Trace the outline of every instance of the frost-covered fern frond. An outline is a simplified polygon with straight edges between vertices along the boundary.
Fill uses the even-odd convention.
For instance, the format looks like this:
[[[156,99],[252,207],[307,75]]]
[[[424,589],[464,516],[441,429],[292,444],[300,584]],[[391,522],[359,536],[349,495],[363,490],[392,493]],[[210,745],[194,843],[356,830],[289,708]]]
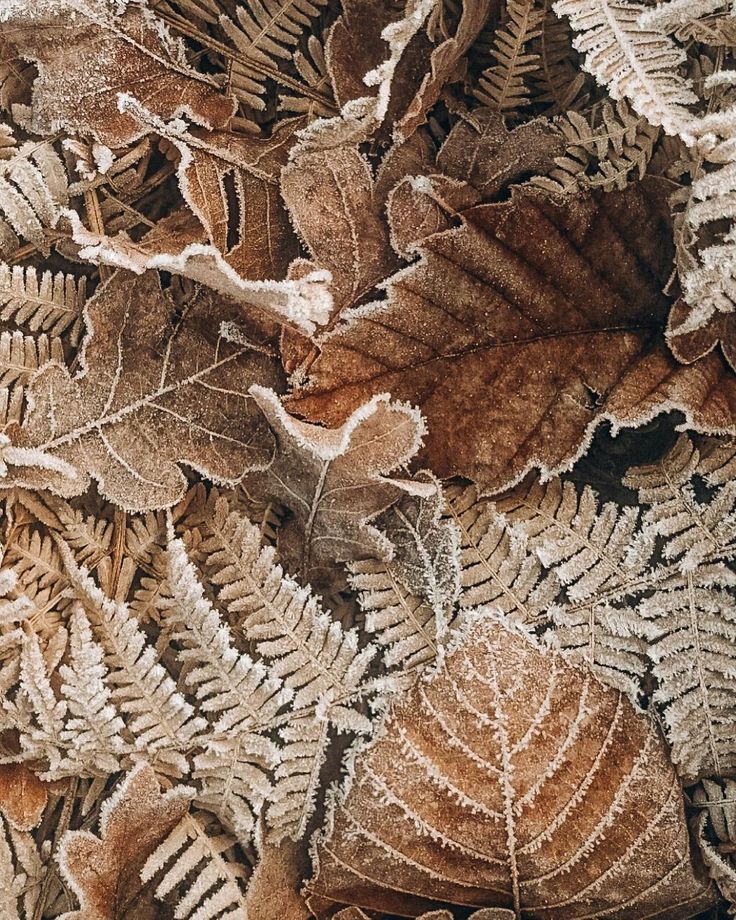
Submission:
[[[655,464],[631,469],[624,480],[625,484],[637,490],[640,502],[648,506],[643,515],[643,524],[653,539],[659,536],[666,538],[663,553],[664,558],[672,561],[676,560],[683,571],[692,571],[701,562],[726,556],[732,551],[736,532],[736,481],[727,481],[714,490],[707,503],[700,502],[695,495],[692,479],[698,469],[700,458],[699,452],[689,437],[683,434],[670,451]]]
[[[185,755],[194,745],[194,739],[207,726],[203,718],[194,715],[193,707],[177,689],[171,677],[157,659],[156,651],[147,641],[135,618],[124,603],[111,600],[76,563],[69,548],[59,544],[65,565],[75,586],[77,595],[92,625],[93,634],[105,651],[105,664],[109,671],[109,681],[113,687],[111,700],[125,719],[127,731],[139,750],[143,751],[159,770],[180,776],[189,770]]]
[[[652,622],[657,638],[649,645],[648,654],[654,665],[653,674],[658,683],[653,699],[663,713],[668,738],[672,747],[672,759],[688,782],[706,776],[719,776],[731,774],[736,766],[736,612],[732,592],[736,586],[736,574],[724,565],[701,565],[696,571],[673,576],[654,594],[640,600],[639,615]]]
[[[0,162],[0,256],[7,256],[16,250],[21,241],[27,241],[46,255],[49,251],[46,229],[56,227],[62,210],[68,203],[68,177],[62,160],[49,143],[28,141],[20,146],[12,158]]]
[[[365,628],[385,651],[383,655],[386,665],[392,669],[396,668],[406,673],[433,661],[437,655],[439,644],[437,616],[434,609],[419,597],[411,593],[395,574],[391,565],[374,559],[350,563],[350,584],[358,592],[360,604],[365,613]]]
[[[181,647],[177,657],[185,664],[184,681],[197,698],[199,711],[212,721],[207,751],[195,757],[194,778],[202,781],[201,800],[209,804],[240,837],[251,836],[258,813],[272,788],[266,773],[280,760],[278,748],[268,737],[268,731],[276,722],[277,716],[292,696],[261,662],[256,662],[236,648],[230,629],[205,597],[181,540],[175,539],[169,543],[166,578],[171,597],[164,601],[166,608],[164,623],[173,641]]]
[[[39,276],[34,267],[9,266],[0,262],[0,318],[5,322],[12,321],[34,333],[43,332],[53,337],[64,335],[72,345],[78,344],[82,325],[82,313],[86,298],[86,279],[49,271],[44,272]]]
[[[483,605],[499,609],[517,622],[533,624],[544,618],[545,611],[559,593],[559,583],[554,576],[544,578],[540,559],[530,550],[527,539],[521,530],[513,528],[492,502],[479,498],[476,487],[451,487],[447,491],[447,515],[456,525],[460,534],[460,554],[461,586],[459,605],[463,610]]]
[[[736,902],[736,862],[733,857],[736,852],[736,780],[730,779],[716,781],[705,778],[694,791],[692,796],[693,804],[698,811],[695,826],[703,860],[711,876],[717,883],[722,894],[732,902]]]
[[[640,16],[639,23],[642,28],[666,34],[675,33],[683,27],[696,20],[730,8],[730,0],[668,0],[647,8]]]
[[[163,876],[155,888],[155,897],[161,900],[176,892],[176,920],[239,920],[246,916],[245,902],[235,865],[227,861],[222,854],[233,846],[234,840],[225,833],[210,837],[201,816],[196,813],[186,815],[146,861],[141,872],[141,878],[144,883],[156,880],[163,871]]]
[[[5,400],[10,404],[18,406],[19,418],[23,418],[25,407],[25,389],[33,374],[42,366],[50,361],[64,363],[64,352],[61,339],[43,334],[37,336],[25,335],[19,330],[12,332],[6,330],[0,334],[0,390],[6,393]]]
[[[635,115],[624,100],[619,100],[615,108],[607,99],[586,117],[574,111],[569,111],[555,123],[563,133],[567,145],[564,155],[555,158],[555,167],[545,176],[535,177],[534,184],[555,193],[576,191],[580,188],[600,188],[606,191],[624,188],[635,174],[642,179],[653,154],[661,130],[650,125],[645,118]]]
[[[495,63],[483,71],[473,93],[480,103],[499,112],[514,111],[529,103],[529,89],[524,80],[539,68],[539,57],[526,46],[541,36],[544,11],[532,0],[507,0],[507,22],[496,32],[492,53]]]
[[[41,889],[45,868],[31,833],[16,831],[5,818],[0,817],[0,916],[5,920],[22,920],[33,916]]]
[[[677,134],[686,129],[692,119],[687,107],[698,100],[691,87],[678,71],[685,58],[684,51],[662,33],[640,26],[639,17],[651,7],[625,0],[559,0],[553,5],[557,15],[568,17],[574,31],[578,33],[573,46],[585,57],[583,65],[615,100],[626,98],[636,113],[644,117],[654,126],[662,126],[668,134]]]
[[[278,60],[290,60],[301,37],[326,4],[328,0],[256,0],[248,5],[238,5],[236,12],[237,22],[225,15],[220,16],[220,25],[238,52],[238,58],[231,62],[229,74],[229,88],[242,103],[256,109],[264,109],[265,103],[261,97],[265,91],[265,79],[278,69]]]

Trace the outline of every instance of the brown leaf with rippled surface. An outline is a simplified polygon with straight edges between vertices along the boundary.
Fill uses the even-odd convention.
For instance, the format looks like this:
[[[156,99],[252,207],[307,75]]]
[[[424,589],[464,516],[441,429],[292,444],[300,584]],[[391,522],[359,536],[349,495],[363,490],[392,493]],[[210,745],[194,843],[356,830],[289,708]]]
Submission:
[[[330,573],[334,575],[335,563],[374,555],[384,559],[391,551],[390,544],[369,521],[405,494],[434,495],[437,485],[424,481],[414,482],[394,471],[408,463],[421,443],[423,425],[419,414],[407,406],[391,403],[387,396],[378,396],[359,409],[339,428],[329,429],[303,422],[288,415],[275,392],[253,386],[251,392],[267,419],[277,440],[274,461],[265,470],[251,474],[245,480],[246,488],[263,497],[281,503],[291,512],[279,534],[279,548],[287,568],[312,584],[329,583]]]
[[[140,873],[147,860],[186,814],[194,791],[186,787],[179,787],[162,794],[153,769],[147,764],[141,763],[132,770],[106,804],[100,822],[100,835],[78,830],[67,832],[60,843],[59,862],[65,879],[79,899],[81,909],[63,914],[63,920],[155,920],[166,915],[163,906],[154,902],[150,885],[144,885]]]
[[[671,271],[672,248],[666,244],[669,223],[666,196],[669,186],[653,181],[616,193],[558,203],[535,194],[518,193],[509,202],[471,207],[462,212],[463,226],[431,235],[420,244],[421,261],[391,279],[388,300],[361,309],[322,341],[320,356],[311,367],[309,384],[290,402],[291,411],[335,425],[374,393],[386,391],[421,408],[430,428],[422,458],[440,475],[464,474],[489,489],[500,489],[536,465],[546,470],[563,468],[579,455],[620,381],[642,357],[658,348],[669,305],[661,290]]]
[[[256,328],[243,327],[234,341],[223,339],[221,324],[240,320],[238,311],[203,289],[196,292],[176,319],[173,302],[162,289],[156,273],[135,276],[118,271],[86,306],[91,330],[84,344],[82,370],[74,377],[61,364],[46,364],[29,385],[33,406],[24,425],[16,434],[14,443],[25,451],[26,465],[14,467],[12,482],[49,488],[66,497],[82,493],[95,477],[104,496],[128,509],[142,510],[174,504],[184,492],[187,482],[178,464],[184,464],[220,481],[237,481],[246,470],[269,463],[274,441],[247,388],[256,380],[278,381],[276,361],[258,340]],[[252,331],[255,341],[246,341]]]
[[[689,918],[715,901],[711,887],[692,861],[680,785],[657,725],[620,694],[521,632],[509,628],[494,617],[483,617],[469,626],[436,675],[423,679],[392,711],[382,733],[359,755],[350,789],[340,798],[316,847],[316,875],[308,884],[311,907],[319,919],[331,917],[339,904],[411,917],[448,905],[503,908],[536,920],[605,917],[614,920]]]
[[[234,99],[222,91],[213,80],[193,70],[187,62],[183,46],[140,0],[128,3],[123,12],[118,14],[117,5],[109,0],[62,0],[54,5],[43,0],[4,0],[2,11],[3,34],[10,38],[18,55],[35,63],[39,72],[32,91],[32,129],[40,134],[66,130],[91,135],[112,148],[134,141],[145,132],[137,120],[119,109],[119,95],[129,94],[164,119],[183,114],[208,127],[223,127],[234,113]]]

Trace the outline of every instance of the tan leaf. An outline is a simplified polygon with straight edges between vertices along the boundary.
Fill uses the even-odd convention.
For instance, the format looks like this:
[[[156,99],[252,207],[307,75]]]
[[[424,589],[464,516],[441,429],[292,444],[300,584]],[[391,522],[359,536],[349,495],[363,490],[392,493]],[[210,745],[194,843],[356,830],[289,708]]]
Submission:
[[[634,707],[623,694],[598,682],[588,671],[574,668],[560,655],[491,615],[472,620],[436,673],[419,682],[392,711],[381,735],[357,757],[352,785],[339,799],[315,848],[318,869],[306,888],[315,895],[308,902],[319,919],[332,915],[327,905],[351,905],[410,917],[449,905],[504,908],[516,917],[560,918],[604,916],[613,920],[691,917],[715,901],[714,891],[692,862],[679,782],[656,723]]]
[[[578,456],[607,409],[607,401],[634,364],[659,348],[668,305],[660,290],[670,274],[672,255],[666,196],[669,186],[653,180],[621,192],[558,203],[530,193],[514,194],[510,202],[474,206],[463,212],[463,226],[429,236],[420,247],[422,259],[390,280],[388,300],[361,308],[321,341],[321,354],[311,367],[309,384],[288,403],[293,412],[334,425],[376,392],[387,392],[420,407],[427,419],[429,432],[422,458],[440,476],[462,473],[488,489],[500,489],[536,465],[546,470],[566,468]]]
[[[332,272],[332,291],[336,311],[355,303],[398,266],[398,261],[391,248],[381,201],[375,199],[373,177],[370,165],[357,147],[345,146],[328,151],[305,152],[297,155],[282,175],[282,192],[298,232],[307,245],[316,263]]]
[[[153,769],[148,764],[141,763],[134,768],[103,807],[99,837],[87,831],[68,831],[61,839],[58,860],[64,877],[79,899],[81,909],[64,914],[60,920],[154,920],[163,915],[153,901],[152,892],[142,882],[140,873],[146,861],[186,814],[194,791],[188,787],[179,786],[162,795]]]
[[[304,843],[286,839],[277,844],[266,844],[248,885],[246,904],[248,920],[273,920],[277,917],[281,920],[310,920],[311,914],[299,892],[302,879],[307,873],[309,864]]]
[[[283,505],[291,512],[279,533],[279,547],[286,568],[313,584],[320,584],[334,574],[335,563],[374,555],[384,559],[391,551],[389,542],[368,522],[404,494],[432,495],[437,487],[432,483],[388,478],[388,474],[410,461],[422,441],[423,424],[419,413],[406,406],[390,403],[387,396],[377,396],[355,411],[341,427],[333,429],[307,424],[288,415],[275,392],[254,385],[250,391],[270,424],[276,439],[276,454],[269,468],[246,476],[246,488]]]
[[[129,93],[163,119],[184,114],[205,127],[223,127],[234,113],[236,101],[209,78],[189,68],[181,41],[170,36],[167,27],[153,16],[142,0],[127,3],[121,14],[114,0],[61,0],[57,4],[41,0],[4,0],[0,22],[0,32],[14,47],[19,56],[34,62],[39,69],[32,96],[32,127],[35,133],[51,134],[60,130],[91,136],[112,149],[132,142],[147,132],[129,113],[119,111],[120,96]]]
[[[22,764],[0,764],[0,810],[14,828],[20,831],[29,831],[38,824],[48,801],[48,784],[44,783],[30,770]]]
[[[278,380],[276,363],[257,340],[257,328],[243,329],[243,335],[254,334],[254,342],[224,340],[220,324],[237,319],[237,311],[202,288],[183,306],[181,318],[173,320],[174,302],[162,290],[156,272],[137,277],[118,271],[86,305],[90,330],[84,344],[80,373],[73,377],[59,364],[48,364],[35,375],[28,390],[33,404],[24,425],[16,434],[15,449],[20,454],[10,480],[36,487],[42,485],[66,497],[84,492],[91,476],[98,481],[103,495],[127,509],[140,511],[174,504],[185,492],[186,481],[178,465],[182,462],[215,480],[236,482],[247,469],[268,463],[274,442],[247,390],[254,380]]]
[[[669,315],[666,334],[668,344],[677,360],[683,363],[693,363],[708,354],[719,345],[725,359],[732,368],[736,370],[736,327],[732,313],[715,312],[700,328],[683,332],[681,328],[692,312],[692,309],[681,296],[674,303]]]

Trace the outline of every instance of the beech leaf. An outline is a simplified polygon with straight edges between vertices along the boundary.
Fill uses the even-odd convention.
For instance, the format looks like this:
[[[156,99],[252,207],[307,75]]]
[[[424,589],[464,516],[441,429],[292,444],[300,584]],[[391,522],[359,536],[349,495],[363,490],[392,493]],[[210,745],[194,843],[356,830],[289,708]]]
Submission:
[[[89,300],[86,309],[90,332],[84,342],[80,372],[74,376],[58,363],[47,363],[34,377],[28,389],[32,406],[23,428],[13,434],[18,464],[8,478],[9,483],[46,487],[66,497],[82,493],[93,476],[105,496],[125,508],[136,511],[173,505],[183,494],[187,483],[178,465],[182,462],[216,480],[236,482],[247,469],[268,464],[274,443],[256,405],[246,392],[254,380],[278,379],[276,363],[258,342],[229,342],[222,338],[220,324],[238,318],[225,302],[214,303],[210,291],[198,290],[184,307],[179,319],[155,272],[136,277],[119,271]]]
[[[337,904],[411,917],[450,905],[510,909],[514,916],[557,918],[603,916],[625,920],[658,916],[674,920],[690,917],[715,901],[709,881],[693,862],[679,783],[656,723],[634,707],[622,693],[601,684],[589,671],[574,668],[558,653],[490,614],[470,620],[437,672],[422,679],[392,710],[378,737],[359,751],[350,785],[338,797],[315,848],[316,876],[306,885],[316,918],[329,917]]]
[[[460,474],[476,480],[484,489],[497,490],[520,479],[532,466],[547,471],[567,468],[586,446],[594,428],[606,414],[607,400],[636,363],[659,346],[669,303],[660,291],[671,271],[672,249],[665,243],[669,221],[665,199],[668,186],[652,180],[618,193],[557,202],[529,192],[514,194],[510,202],[475,205],[462,211],[463,226],[432,234],[419,245],[421,260],[388,281],[388,299],[349,312],[343,324],[321,339],[321,354],[311,366],[308,384],[287,403],[293,412],[334,425],[377,392],[385,391],[422,408],[429,430],[422,457],[439,476]],[[404,205],[394,216],[399,220],[410,210]]]
[[[37,826],[48,801],[48,786],[23,764],[2,764],[0,768],[0,810],[14,828],[21,831],[28,831]]]

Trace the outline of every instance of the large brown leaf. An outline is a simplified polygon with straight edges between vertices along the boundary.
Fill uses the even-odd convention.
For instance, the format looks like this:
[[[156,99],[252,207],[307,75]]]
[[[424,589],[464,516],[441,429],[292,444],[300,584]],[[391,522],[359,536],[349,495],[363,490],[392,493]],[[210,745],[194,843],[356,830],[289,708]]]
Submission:
[[[119,15],[119,5],[111,0],[59,0],[58,4],[41,0],[4,0],[0,17],[0,32],[12,45],[19,56],[34,62],[39,68],[32,95],[32,124],[35,132],[46,135],[61,130],[94,137],[111,148],[130,143],[146,131],[135,118],[119,109],[120,94],[130,94],[163,119],[184,113],[204,127],[223,127],[235,111],[235,99],[218,88],[214,81],[193,70],[186,61],[183,45],[147,9],[144,1],[132,0]]]
[[[679,782],[656,724],[632,705],[624,695],[598,682],[587,670],[576,669],[555,652],[489,615],[470,624],[437,673],[418,683],[392,711],[379,737],[357,757],[351,787],[339,800],[316,847],[317,865],[309,902],[318,919],[331,917],[338,906],[349,905],[410,917],[448,905],[507,908],[517,917],[542,920],[603,917],[613,920],[690,918],[715,900],[711,887],[693,865]]]
[[[671,271],[672,255],[666,196],[670,186],[653,181],[620,192],[559,203],[529,192],[515,193],[510,202],[474,205],[464,210],[462,226],[430,235],[420,246],[421,260],[390,280],[387,300],[360,309],[321,342],[321,355],[311,367],[309,384],[290,401],[291,410],[334,425],[374,393],[385,391],[421,407],[430,429],[422,458],[440,475],[464,474],[488,489],[500,489],[535,465],[547,470],[565,468],[580,454],[597,422],[605,415],[607,400],[633,365],[660,346],[669,301],[660,292]],[[416,221],[417,208],[407,207],[406,199],[394,194],[393,222]]]
[[[63,920],[154,920],[166,916],[161,905],[154,904],[152,886],[143,884],[140,874],[145,862],[186,814],[194,791],[189,787],[179,787],[162,794],[153,769],[147,764],[141,763],[131,771],[107,803],[101,817],[99,837],[87,831],[73,831],[65,833],[60,845],[59,862],[66,880],[79,899],[81,909],[63,914]]]
[[[14,467],[7,481],[52,489],[65,497],[82,493],[94,476],[105,496],[130,511],[173,505],[185,491],[186,481],[178,465],[182,462],[216,480],[236,482],[246,470],[269,463],[274,442],[257,407],[246,391],[254,381],[279,381],[275,359],[266,353],[254,327],[241,331],[256,341],[230,342],[221,337],[221,323],[238,319],[237,309],[201,290],[195,293],[176,319],[174,303],[161,289],[157,273],[151,272],[138,277],[118,271],[87,305],[90,330],[82,354],[82,370],[73,378],[61,364],[48,363],[34,377],[28,390],[33,405],[21,430],[13,432],[14,442],[29,465]]]

